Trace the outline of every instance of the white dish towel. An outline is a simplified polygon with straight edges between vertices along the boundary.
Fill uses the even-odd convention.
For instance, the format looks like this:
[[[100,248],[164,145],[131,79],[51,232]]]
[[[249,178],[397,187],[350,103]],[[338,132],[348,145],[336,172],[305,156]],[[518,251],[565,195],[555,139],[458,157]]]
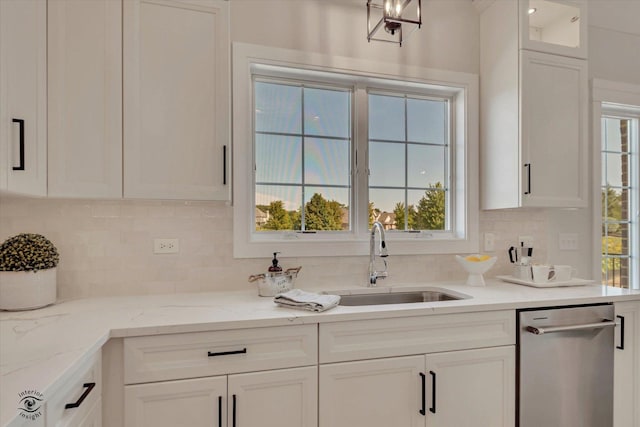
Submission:
[[[317,312],[325,311],[338,305],[341,297],[337,295],[324,295],[303,291],[299,289],[292,289],[292,290],[282,293],[276,295],[274,299],[275,303],[283,307],[296,308]]]

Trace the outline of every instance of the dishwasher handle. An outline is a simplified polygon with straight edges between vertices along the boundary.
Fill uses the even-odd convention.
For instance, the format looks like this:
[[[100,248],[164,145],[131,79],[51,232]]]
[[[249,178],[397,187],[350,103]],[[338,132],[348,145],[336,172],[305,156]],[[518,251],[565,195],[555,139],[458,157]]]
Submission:
[[[612,327],[616,326],[616,321],[605,320],[604,321],[595,323],[590,323],[574,325],[558,326],[541,327],[527,326],[526,329],[527,331],[536,335],[542,335],[548,333],[582,330],[595,329],[599,329],[608,327]]]

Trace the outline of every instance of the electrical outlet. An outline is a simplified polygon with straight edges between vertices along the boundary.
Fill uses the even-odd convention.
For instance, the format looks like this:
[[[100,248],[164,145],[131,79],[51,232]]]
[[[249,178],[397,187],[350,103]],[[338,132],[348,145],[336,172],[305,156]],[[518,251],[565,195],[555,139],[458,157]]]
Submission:
[[[534,240],[533,236],[528,236],[524,235],[518,237],[518,246],[521,247],[534,247]]]
[[[154,254],[164,254],[179,253],[179,239],[154,239]]]
[[[578,234],[574,233],[559,233],[559,250],[569,250],[573,251],[578,250]]]
[[[484,251],[487,252],[494,252],[495,250],[495,235],[492,233],[484,233]]]

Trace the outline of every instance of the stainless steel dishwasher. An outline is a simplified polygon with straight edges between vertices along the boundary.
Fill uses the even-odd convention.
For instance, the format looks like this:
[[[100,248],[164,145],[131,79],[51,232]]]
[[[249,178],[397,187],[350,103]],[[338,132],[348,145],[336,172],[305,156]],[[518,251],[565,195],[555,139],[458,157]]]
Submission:
[[[517,419],[519,427],[613,427],[613,378],[614,356],[614,330],[615,322],[613,305],[592,305],[586,306],[529,310],[518,311],[518,404]]]

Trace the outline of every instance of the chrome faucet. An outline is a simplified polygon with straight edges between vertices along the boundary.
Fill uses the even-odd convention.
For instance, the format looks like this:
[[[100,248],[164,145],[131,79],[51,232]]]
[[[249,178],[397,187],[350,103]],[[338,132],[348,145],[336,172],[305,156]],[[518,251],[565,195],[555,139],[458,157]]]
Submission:
[[[387,263],[385,259],[388,255],[385,239],[384,227],[379,221],[375,221],[372,226],[370,234],[370,251],[369,274],[369,287],[375,287],[378,278],[383,279],[387,277]],[[376,229],[378,230],[380,235],[379,256],[383,258],[384,266],[384,271],[375,271],[375,234]]]

